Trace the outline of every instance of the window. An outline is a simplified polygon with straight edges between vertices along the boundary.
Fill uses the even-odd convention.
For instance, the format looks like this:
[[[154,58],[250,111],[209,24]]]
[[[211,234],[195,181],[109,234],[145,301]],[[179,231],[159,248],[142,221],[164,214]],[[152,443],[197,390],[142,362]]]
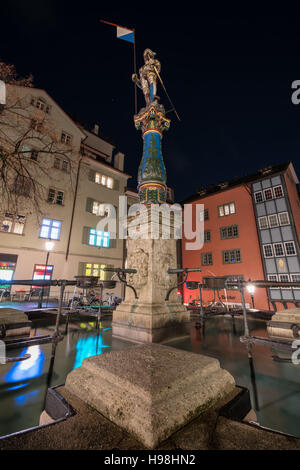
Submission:
[[[69,162],[67,160],[63,160],[62,163],[62,171],[68,172],[69,170]]]
[[[268,280],[271,281],[277,282],[278,281],[278,277],[277,274],[269,274],[268,276]],[[279,287],[270,287],[273,289],[279,289]]]
[[[275,257],[282,256],[284,256],[284,251],[283,244],[281,243],[276,243],[272,246],[274,247],[274,251]]]
[[[92,213],[98,216],[109,216],[111,211],[109,207],[107,207],[108,204],[97,202],[99,201],[93,201],[92,206]]]
[[[43,123],[42,122],[37,120],[38,119],[31,119],[30,125],[31,129],[32,129],[38,132],[41,132],[43,125]]]
[[[201,210],[199,214],[199,219],[201,223],[204,219],[204,221],[209,220],[209,213],[208,209],[203,209],[205,210]]]
[[[212,265],[213,263],[212,253],[210,252],[206,252],[208,253],[202,253],[201,256],[202,264],[203,266]]]
[[[283,195],[283,189],[281,185],[273,187],[273,191],[274,195],[275,198],[282,197],[283,197],[284,193]]]
[[[233,225],[231,226],[221,227],[220,230],[220,235],[221,239],[225,239],[236,238],[239,236],[238,227],[237,225]]]
[[[259,217],[258,220],[259,228],[262,229],[268,228],[269,224],[268,226],[268,219],[265,215],[264,217]]]
[[[108,177],[107,180],[107,187],[110,189],[112,189],[113,185],[113,179]]]
[[[270,229],[271,228],[274,227],[277,227],[279,225],[278,222],[278,218],[276,214],[275,214],[268,216]]]
[[[291,282],[299,282],[300,284],[300,274],[290,274]],[[300,287],[293,287],[293,289],[300,289]]]
[[[1,219],[0,226],[0,231],[8,233],[11,233],[22,234],[24,230],[24,228],[26,217],[21,215],[14,215],[10,213],[5,213],[5,216]]]
[[[232,275],[230,276],[226,276],[226,281],[238,283],[239,281],[243,281],[244,280],[244,276],[242,275]],[[233,287],[231,287],[228,289],[226,290],[237,290],[239,288],[237,285]]]
[[[267,189],[265,189],[264,192],[264,196],[266,201],[273,199],[273,193],[271,188]]]
[[[66,172],[69,172],[69,167],[70,169],[69,162],[69,161],[59,157],[55,157],[54,160],[54,168],[59,169]]]
[[[55,240],[59,240],[61,227],[61,221],[54,220],[46,218],[43,218],[40,233],[40,238],[43,238]]]
[[[279,281],[282,282],[290,282],[290,279],[288,274],[279,274]],[[287,289],[291,289],[291,287],[282,287],[280,288]]]
[[[260,192],[255,192],[254,194],[255,202],[258,203],[262,202],[263,200],[263,195],[262,191],[258,191]]]
[[[110,233],[108,232],[94,229],[90,229],[88,244],[92,246],[105,247],[109,247],[110,237]]]
[[[43,98],[38,98],[32,97],[31,100],[31,104],[40,110],[44,111],[48,114],[50,111],[50,107]]]
[[[211,231],[209,230],[205,230],[204,233],[204,242],[210,242],[211,240]]]
[[[61,143],[63,143],[67,145],[70,145],[72,141],[72,136],[69,134],[63,131],[61,135]]]
[[[278,214],[279,222],[281,226],[284,225],[288,225],[290,224],[288,212],[283,212]]]
[[[220,217],[221,217],[233,214],[235,213],[235,203],[233,202],[231,203],[226,204],[219,206],[218,207],[218,212]]]
[[[284,243],[285,247],[286,255],[289,256],[294,255],[296,254],[295,245],[293,241],[289,241],[291,242],[286,242]]]
[[[236,249],[232,250],[227,250],[223,251],[223,263],[226,264],[230,264],[237,263],[241,262],[241,253],[240,249]]]
[[[38,159],[38,151],[34,150],[33,151],[32,149],[31,154],[30,156],[31,160],[37,161]]]
[[[107,273],[104,270],[103,272],[103,268],[105,268],[108,266],[105,264],[99,264],[89,263],[85,263],[84,271],[84,275],[87,276],[94,276],[99,277],[100,280],[106,280]]]
[[[263,245],[264,254],[265,258],[273,257],[273,248],[271,244],[266,244],[268,245]]]
[[[48,197],[47,201],[50,203],[54,204],[63,205],[64,197],[64,192],[53,188],[49,188]]]
[[[61,161],[60,158],[56,157],[55,156],[54,163],[54,168],[59,169],[60,169],[60,165]]]

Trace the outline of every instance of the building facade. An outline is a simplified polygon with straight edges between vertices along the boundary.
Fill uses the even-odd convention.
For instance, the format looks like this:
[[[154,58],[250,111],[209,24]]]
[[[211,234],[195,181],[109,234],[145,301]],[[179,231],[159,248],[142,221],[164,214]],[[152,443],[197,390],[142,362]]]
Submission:
[[[225,276],[231,279],[285,281],[300,281],[299,245],[300,225],[300,202],[297,186],[299,182],[291,162],[281,165],[265,168],[255,174],[229,182],[224,182],[214,187],[210,187],[185,200],[184,204],[204,204],[204,242],[201,250],[186,250],[184,238],[182,245],[182,263],[184,267],[195,267],[203,269],[201,274],[192,273],[188,279],[200,281],[206,276]],[[300,300],[300,289],[295,288],[275,289],[257,288],[254,295],[255,308],[263,310],[278,309],[297,305]],[[221,301],[230,305],[240,305],[241,300],[239,291],[233,289],[219,292]],[[199,292],[184,288],[184,301],[188,303],[199,298]],[[213,299],[213,292],[204,289],[203,297],[208,305]],[[253,300],[246,290],[246,303],[253,308]]]
[[[24,123],[24,128],[34,121],[42,124],[24,138],[22,133],[23,159],[28,168],[32,168],[33,175],[39,186],[39,191],[33,195],[31,187],[26,195],[23,191],[18,196],[18,211],[9,211],[4,195],[1,202],[0,239],[0,279],[74,279],[74,275],[97,275],[102,279],[106,279],[103,267],[121,267],[123,260],[123,241],[113,237],[109,230],[98,230],[97,225],[100,220],[107,216],[109,211],[105,204],[112,204],[118,212],[119,195],[124,195],[129,175],[124,172],[124,155],[119,152],[113,157],[114,146],[97,135],[97,127],[90,133],[71,119],[44,90],[7,85],[7,97],[8,105],[21,100],[23,104],[20,120]],[[47,153],[47,148],[33,132],[41,135],[46,127],[51,130],[51,147],[58,150]],[[37,211],[33,201],[37,195],[40,198]],[[50,294],[56,296],[58,292],[57,288],[53,287]],[[19,286],[12,286],[13,291],[23,289]],[[121,295],[120,285],[114,294]],[[49,252],[49,240],[52,246]],[[10,139],[15,142],[15,136]],[[1,145],[6,145],[2,140]]]

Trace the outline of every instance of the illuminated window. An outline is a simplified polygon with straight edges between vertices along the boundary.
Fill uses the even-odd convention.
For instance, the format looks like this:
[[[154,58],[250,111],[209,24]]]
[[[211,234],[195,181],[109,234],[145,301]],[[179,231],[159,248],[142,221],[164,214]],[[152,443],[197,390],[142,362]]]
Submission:
[[[0,220],[0,231],[3,232],[9,233],[22,234],[24,230],[24,228],[26,217],[21,215],[15,215],[8,213],[6,213],[4,217]]]
[[[105,280],[107,275],[107,273],[102,269],[108,266],[105,264],[99,264],[87,263],[86,262],[84,271],[86,276],[94,276],[99,277],[100,280]]]
[[[62,222],[60,221],[44,218],[42,222],[40,233],[40,238],[44,238],[48,239],[59,240],[60,235],[61,225]]]
[[[110,215],[110,211],[108,206],[107,208],[107,204],[98,202],[99,201],[93,201],[92,209],[92,213],[99,216],[106,216]]]
[[[98,184],[105,186],[110,189],[113,189],[113,185],[114,181],[113,179],[105,175],[103,175],[97,172],[93,172],[93,170],[91,170],[90,175],[90,180],[91,180]]]
[[[109,247],[110,237],[110,233],[106,231],[98,230],[94,229],[90,229],[89,231],[89,235],[88,244],[92,246],[105,247]]]
[[[274,196],[275,198],[282,197],[283,197],[283,189],[281,185],[273,187]]]

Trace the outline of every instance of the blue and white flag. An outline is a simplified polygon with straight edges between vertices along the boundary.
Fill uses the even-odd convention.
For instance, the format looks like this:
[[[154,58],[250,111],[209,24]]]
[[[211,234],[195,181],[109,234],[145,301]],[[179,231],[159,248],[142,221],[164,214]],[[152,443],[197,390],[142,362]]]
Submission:
[[[133,43],[134,43],[134,31],[123,27],[117,26],[117,38]]]
[[[117,37],[117,38],[130,42],[134,44],[135,40],[134,30],[129,28],[118,25],[117,24],[102,20],[99,20],[103,23],[116,27]]]

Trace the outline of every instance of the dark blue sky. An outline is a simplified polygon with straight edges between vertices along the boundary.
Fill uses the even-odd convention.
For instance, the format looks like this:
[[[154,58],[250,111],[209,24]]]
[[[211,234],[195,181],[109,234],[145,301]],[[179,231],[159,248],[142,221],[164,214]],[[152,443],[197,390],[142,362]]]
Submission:
[[[164,4],[165,11],[158,3],[141,2],[120,7],[114,2],[101,3],[88,0],[79,4],[65,2],[29,0],[25,2],[11,0],[0,17],[1,45],[0,59],[15,65],[21,75],[34,74],[36,86],[45,89],[67,112],[76,115],[88,125],[99,124],[103,133],[112,136],[118,149],[125,153],[126,171],[135,177],[142,150],[141,136],[133,126],[134,92],[131,77],[133,70],[133,49],[131,44],[117,39],[114,28],[101,24],[98,20],[103,19],[136,29],[137,58],[138,66],[142,65],[142,52],[147,47],[153,48],[162,64],[162,76],[170,96],[182,120],[178,123],[173,112],[167,116],[172,118],[171,129],[164,137],[163,148],[169,184],[175,188],[176,199],[180,200],[192,194],[195,188],[255,172],[262,167],[292,160],[300,177],[300,105],[296,106],[291,103],[291,83],[300,78],[299,46],[300,42],[300,15],[294,10],[289,14],[270,12],[263,13],[261,9],[224,14],[216,7],[215,12],[177,8],[176,3]],[[158,93],[166,109],[171,109],[162,89]],[[139,91],[139,105],[143,106],[143,97]]]

